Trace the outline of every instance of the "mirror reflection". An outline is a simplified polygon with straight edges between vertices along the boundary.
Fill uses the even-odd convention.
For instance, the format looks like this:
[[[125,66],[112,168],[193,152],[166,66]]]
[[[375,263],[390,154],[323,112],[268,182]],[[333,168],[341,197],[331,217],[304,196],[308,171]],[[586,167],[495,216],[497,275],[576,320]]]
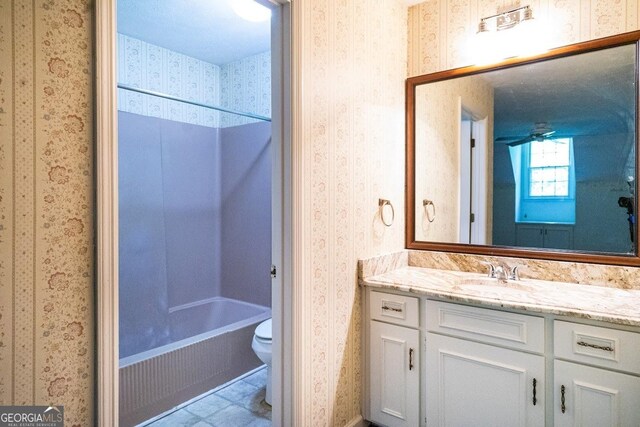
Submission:
[[[633,254],[634,246],[636,107],[636,45],[632,44],[597,51],[418,85],[415,92],[415,241],[459,243],[600,253]]]

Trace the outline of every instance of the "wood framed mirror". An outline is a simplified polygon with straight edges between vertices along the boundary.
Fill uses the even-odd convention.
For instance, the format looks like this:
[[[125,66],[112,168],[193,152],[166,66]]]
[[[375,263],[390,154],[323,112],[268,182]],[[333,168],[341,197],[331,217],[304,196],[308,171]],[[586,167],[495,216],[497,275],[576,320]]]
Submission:
[[[406,248],[415,249],[634,266],[640,265],[636,219],[637,206],[638,128],[638,56],[640,30],[554,49],[534,57],[509,59],[491,66],[472,66],[408,78],[406,84]]]

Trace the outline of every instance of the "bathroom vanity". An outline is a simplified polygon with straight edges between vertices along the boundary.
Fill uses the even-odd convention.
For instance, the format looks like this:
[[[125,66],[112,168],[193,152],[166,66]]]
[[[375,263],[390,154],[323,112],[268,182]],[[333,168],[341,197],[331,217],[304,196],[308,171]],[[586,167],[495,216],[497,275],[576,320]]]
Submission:
[[[365,418],[381,426],[639,426],[640,421],[640,291],[537,280],[499,280],[482,274],[406,266],[361,279],[365,296]]]
[[[406,82],[406,126],[405,245],[410,254],[393,254],[360,264],[360,281],[364,294],[363,330],[365,369],[364,417],[377,425],[459,427],[532,426],[640,427],[640,255],[635,217],[639,188],[636,177],[639,158],[637,120],[640,31],[559,48],[529,57],[515,57],[496,64],[472,66],[409,77]],[[509,281],[505,259],[528,267],[527,279]],[[498,264],[501,280],[479,273],[483,260]],[[550,153],[544,161],[536,160],[542,151]],[[535,178],[549,172],[549,178]]]

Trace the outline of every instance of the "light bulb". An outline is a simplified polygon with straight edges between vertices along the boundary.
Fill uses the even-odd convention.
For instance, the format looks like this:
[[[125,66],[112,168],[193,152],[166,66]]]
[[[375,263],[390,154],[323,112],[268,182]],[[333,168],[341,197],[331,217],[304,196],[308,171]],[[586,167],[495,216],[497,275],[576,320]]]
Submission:
[[[524,57],[527,56],[531,56],[543,53],[547,51],[549,47],[548,32],[544,30],[540,18],[524,20],[519,24],[520,30],[520,45],[518,56]]]
[[[500,59],[496,47],[496,35],[495,31],[484,31],[476,34],[473,39],[472,50],[474,58],[473,62],[477,65],[485,65],[493,63]]]

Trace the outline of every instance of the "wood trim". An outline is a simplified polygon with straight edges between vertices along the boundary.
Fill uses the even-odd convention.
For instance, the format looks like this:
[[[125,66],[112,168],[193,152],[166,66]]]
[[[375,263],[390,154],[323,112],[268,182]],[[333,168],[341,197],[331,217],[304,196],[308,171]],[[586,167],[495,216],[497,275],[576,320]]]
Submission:
[[[415,88],[417,84],[411,81],[411,79],[406,79],[405,90],[406,105],[405,103],[406,117],[405,123],[406,129],[406,142],[405,146],[406,150],[405,185],[405,239],[406,247],[410,249],[431,249],[428,247],[415,247],[416,242],[415,239],[415,172]]]
[[[308,193],[310,195],[309,186],[306,174],[309,163],[307,150],[304,143],[304,120],[303,83],[305,78],[303,65],[305,52],[301,49],[305,33],[304,22],[310,22],[304,17],[305,9],[297,0],[290,5],[291,17],[291,75],[290,109],[291,127],[291,180],[290,185],[291,197],[291,332],[293,353],[291,359],[292,366],[291,413],[291,425],[309,425],[311,420],[309,396],[312,396],[309,372],[305,369],[308,365],[311,338],[307,332],[310,324],[310,310],[306,307],[310,299],[305,284],[309,283],[307,276],[311,270],[310,252],[305,243],[309,241],[310,230]]]
[[[97,383],[96,387],[97,425],[101,427],[117,426],[119,421],[118,267],[118,179],[116,37],[116,0],[104,0],[96,3],[96,90],[97,224],[97,245],[96,258],[97,280],[97,338]],[[281,87],[283,95],[279,105],[282,146],[283,176],[282,203],[283,217],[281,287],[277,295],[281,299],[275,309],[279,310],[280,330],[282,345],[279,350],[282,357],[281,371],[275,380],[280,383],[274,388],[281,403],[278,408],[274,408],[274,421],[281,420],[282,425],[292,425],[294,414],[291,403],[296,381],[293,359],[295,354],[293,336],[294,324],[292,320],[292,271],[296,264],[295,251],[291,249],[292,229],[292,202],[289,189],[295,181],[290,178],[292,173],[291,140],[291,110],[290,84],[293,66],[290,55],[292,35],[290,5],[287,0],[277,0],[272,2],[279,15],[280,34],[276,42],[282,45],[281,56]],[[304,218],[300,218],[297,223],[304,223]]]
[[[271,262],[277,269],[276,277],[271,277],[272,324],[273,342],[281,344],[272,346],[272,383],[271,387],[272,399],[272,421],[274,425],[282,425],[283,405],[282,381],[284,368],[283,345],[290,340],[284,340],[284,325],[282,313],[283,291],[284,280],[287,275],[283,254],[285,242],[283,238],[277,238],[283,236],[283,205],[282,201],[284,196],[283,177],[283,125],[284,99],[280,96],[284,79],[282,71],[283,66],[282,33],[282,12],[280,7],[271,4],[272,8],[271,29],[271,56],[272,114],[271,133],[272,187],[271,208],[272,212],[271,225],[272,229]]]
[[[362,416],[358,416],[354,418],[354,419],[347,423],[345,427],[365,427],[369,424],[365,422],[365,421]]]
[[[258,3],[270,8],[277,8],[277,7],[289,4],[291,0],[254,0]]]
[[[291,407],[292,393],[293,356],[291,312],[292,308],[291,285],[292,264],[291,235],[291,122],[290,78],[291,70],[290,62],[291,26],[290,4],[281,1],[279,6],[273,6],[272,25],[272,82],[273,106],[272,117],[273,165],[273,182],[276,187],[273,192],[272,203],[273,219],[272,230],[273,238],[272,261],[277,267],[278,275],[272,282],[272,305],[274,341],[280,344],[273,347],[273,356],[274,362],[272,367],[273,425],[292,425],[292,411]]]
[[[97,426],[108,427],[118,425],[118,396],[119,386],[118,356],[119,352],[118,341],[118,215],[117,114],[116,81],[116,0],[105,0],[96,2],[96,136],[97,144],[96,148],[97,176],[96,180],[97,194],[97,251],[96,255],[97,281],[97,368]]]
[[[297,253],[293,251],[293,227],[292,214],[294,203],[292,192],[293,159],[292,152],[292,88],[293,84],[292,75],[292,43],[294,36],[292,21],[291,5],[284,2],[280,8],[281,20],[282,61],[281,66],[282,83],[281,87],[282,105],[282,139],[281,143],[282,159],[282,173],[283,195],[281,199],[282,205],[282,236],[283,242],[282,249],[283,263],[282,290],[280,294],[282,333],[284,338],[279,349],[282,353],[281,402],[282,411],[281,418],[282,425],[293,425],[294,415],[292,402],[296,396],[294,386],[294,378],[296,366],[294,362],[295,349],[293,311],[295,307],[293,297],[293,270]]]
[[[640,31],[634,31],[608,37],[583,42],[556,48],[544,53],[524,58],[509,58],[497,64],[481,65],[475,65],[453,69],[427,74],[407,78],[407,84],[413,87],[417,85],[443,80],[447,80],[452,78],[472,75],[484,72],[510,68],[517,66],[534,63],[551,59],[569,56],[576,54],[589,52],[637,42],[640,38]]]
[[[638,232],[636,227],[634,245],[635,255],[631,256],[606,254],[582,253],[558,250],[551,251],[524,249],[507,247],[419,241],[415,241],[415,89],[418,85],[465,76],[473,75],[486,71],[505,69],[520,65],[528,64],[627,44],[636,43],[637,58],[640,58],[640,30],[613,36],[570,45],[554,49],[546,53],[526,58],[512,58],[495,65],[465,67],[412,77],[406,79],[406,153],[405,184],[406,194],[405,213],[406,217],[405,230],[405,246],[410,249],[477,254],[485,255],[591,263],[627,266],[640,266],[640,255],[638,251]],[[636,115],[636,172],[640,163],[640,154],[638,148],[638,126],[640,122],[637,110]],[[636,86],[636,109],[638,110],[640,100]],[[639,185],[636,175],[635,186],[635,194],[638,194]],[[636,83],[638,80],[638,66],[636,66]],[[638,204],[636,199],[636,213]]]

